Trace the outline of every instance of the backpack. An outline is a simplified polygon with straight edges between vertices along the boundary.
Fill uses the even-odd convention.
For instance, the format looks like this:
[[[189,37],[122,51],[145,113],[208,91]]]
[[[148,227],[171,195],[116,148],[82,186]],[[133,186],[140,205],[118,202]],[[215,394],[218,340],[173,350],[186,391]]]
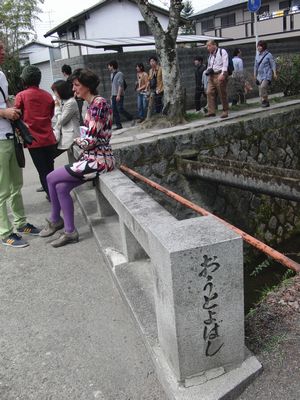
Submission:
[[[227,50],[228,58],[228,69],[227,71],[229,76],[231,76],[234,70],[234,66],[233,63],[232,58]],[[222,55],[222,49],[221,47],[220,51],[221,57]]]

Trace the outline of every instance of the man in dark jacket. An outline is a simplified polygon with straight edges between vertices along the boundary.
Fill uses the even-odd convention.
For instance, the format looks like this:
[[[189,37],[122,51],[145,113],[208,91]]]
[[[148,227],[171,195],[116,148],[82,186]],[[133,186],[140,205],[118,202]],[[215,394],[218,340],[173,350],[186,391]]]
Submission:
[[[195,108],[198,113],[201,109],[201,95],[205,96],[202,80],[202,76],[204,71],[205,71],[206,67],[203,63],[203,58],[200,56],[198,56],[194,58],[195,72],[195,85],[196,83],[195,90]]]

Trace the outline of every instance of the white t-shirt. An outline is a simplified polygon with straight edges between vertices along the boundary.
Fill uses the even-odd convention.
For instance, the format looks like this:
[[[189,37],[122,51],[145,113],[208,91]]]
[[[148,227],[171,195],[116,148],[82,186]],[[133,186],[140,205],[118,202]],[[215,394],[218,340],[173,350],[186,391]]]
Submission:
[[[0,117],[0,140],[6,139],[6,133],[13,133],[10,121]],[[0,72],[0,86],[2,89],[4,93],[6,98],[8,97],[8,83],[6,78],[3,72],[1,70]],[[4,109],[7,108],[6,101],[6,99],[4,99],[2,94],[0,90],[0,109]]]

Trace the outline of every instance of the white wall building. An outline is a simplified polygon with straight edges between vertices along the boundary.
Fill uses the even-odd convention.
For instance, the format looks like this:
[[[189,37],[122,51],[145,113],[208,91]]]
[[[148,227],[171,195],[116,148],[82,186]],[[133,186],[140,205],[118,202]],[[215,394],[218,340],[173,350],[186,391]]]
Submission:
[[[102,0],[93,6],[70,18],[47,32],[44,36],[63,40],[98,39],[117,39],[148,36],[151,34],[136,4],[133,0]],[[105,49],[95,49],[84,46],[77,46],[66,44],[60,44],[62,60],[81,55],[102,53]],[[169,21],[169,15],[168,11],[156,6],[151,7],[164,29],[166,29]],[[124,51],[134,51],[146,49],[150,49],[148,45],[147,47],[126,47]],[[113,51],[117,49],[112,46],[109,50]]]
[[[51,93],[51,86],[53,82],[52,65],[53,60],[57,59],[61,57],[59,48],[40,42],[36,41],[32,41],[19,49],[19,56],[21,65],[31,64],[37,66],[41,70],[42,76],[40,87],[41,88]]]

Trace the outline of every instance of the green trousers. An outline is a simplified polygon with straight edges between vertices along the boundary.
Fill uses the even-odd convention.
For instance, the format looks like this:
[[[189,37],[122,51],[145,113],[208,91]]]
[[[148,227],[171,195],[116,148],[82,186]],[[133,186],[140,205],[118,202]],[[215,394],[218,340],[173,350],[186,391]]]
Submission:
[[[26,224],[26,220],[25,213],[21,191],[23,184],[23,179],[22,170],[19,166],[16,158],[13,140],[0,140],[0,238],[6,238],[14,231],[13,226],[9,219],[7,204],[9,204],[13,215],[15,228],[20,228]]]

